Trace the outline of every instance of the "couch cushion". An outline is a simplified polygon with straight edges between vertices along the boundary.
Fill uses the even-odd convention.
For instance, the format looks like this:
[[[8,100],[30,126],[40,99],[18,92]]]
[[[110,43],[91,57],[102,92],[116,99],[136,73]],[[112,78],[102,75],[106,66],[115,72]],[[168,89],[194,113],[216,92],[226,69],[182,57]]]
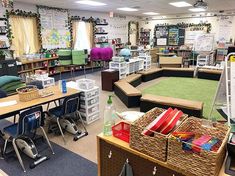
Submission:
[[[147,101],[164,105],[176,107],[188,109],[195,110],[202,110],[203,108],[203,102],[198,101],[194,101],[182,99],[170,97],[161,96],[148,94],[146,94],[141,97],[141,101]]]
[[[137,89],[125,81],[119,81],[114,83],[115,85],[116,86],[120,89],[128,96],[141,96],[141,92]]]
[[[140,74],[132,74],[128,76],[125,78],[121,80],[123,80],[129,83],[130,83],[137,80],[138,79],[140,79],[142,75]]]
[[[210,69],[199,69],[198,72],[201,72],[215,74],[222,74],[222,70]]]
[[[163,70],[174,71],[185,71],[192,72],[196,69],[192,68],[169,68],[165,67],[164,69],[163,67]]]
[[[12,76],[4,75],[6,76],[1,76],[0,79],[0,87],[1,87],[6,84],[9,83],[16,81],[18,81],[22,79],[20,77]]]
[[[164,69],[156,68],[151,68],[151,69],[144,71],[140,71],[139,73],[143,75],[147,75],[151,74],[162,71]]]

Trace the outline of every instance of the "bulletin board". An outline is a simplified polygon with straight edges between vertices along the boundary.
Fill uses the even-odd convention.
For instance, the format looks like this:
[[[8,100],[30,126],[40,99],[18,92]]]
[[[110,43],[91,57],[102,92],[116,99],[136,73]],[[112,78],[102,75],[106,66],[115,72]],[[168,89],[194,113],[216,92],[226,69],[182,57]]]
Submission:
[[[41,29],[42,43],[42,47],[45,49],[65,48],[69,48],[70,46],[70,31],[68,25],[68,11],[63,9],[52,8],[43,6],[38,6],[38,12],[40,15]]]
[[[168,42],[168,27],[166,26],[156,26],[155,29],[155,35],[156,41],[155,41],[157,46],[166,46]]]

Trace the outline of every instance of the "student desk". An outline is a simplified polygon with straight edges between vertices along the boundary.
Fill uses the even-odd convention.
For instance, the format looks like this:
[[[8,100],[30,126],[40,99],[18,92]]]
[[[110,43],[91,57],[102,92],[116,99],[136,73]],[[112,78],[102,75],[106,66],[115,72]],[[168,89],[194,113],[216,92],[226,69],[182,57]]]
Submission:
[[[190,176],[190,174],[176,169],[177,168],[172,168],[165,162],[160,161],[133,149],[129,147],[129,144],[112,136],[105,136],[102,134],[97,135],[97,149],[98,171],[98,176],[110,176],[119,175],[121,171],[123,166],[127,159],[132,167],[135,176],[144,176],[142,175],[151,176]],[[224,173],[224,168],[223,166],[218,176],[229,176]]]
[[[18,94],[6,97],[7,98],[2,98],[0,99],[0,103],[16,100],[17,102],[17,104],[5,107],[0,107],[0,120],[5,118],[8,114],[17,113],[18,113],[22,110],[26,110],[25,109],[40,105],[42,105],[58,100],[63,99],[63,98],[74,94],[79,93],[78,90],[70,88],[67,88],[67,93],[64,94],[60,92],[59,86],[53,86],[47,89],[51,89],[51,90],[54,94],[50,96],[42,98],[38,98],[30,101],[25,102],[21,102],[20,103]]]

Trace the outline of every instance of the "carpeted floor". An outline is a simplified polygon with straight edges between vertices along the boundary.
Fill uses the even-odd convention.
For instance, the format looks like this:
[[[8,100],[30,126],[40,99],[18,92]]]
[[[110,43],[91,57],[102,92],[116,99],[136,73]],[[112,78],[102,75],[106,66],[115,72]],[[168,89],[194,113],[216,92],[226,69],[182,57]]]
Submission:
[[[55,155],[52,154],[46,144],[41,142],[41,140],[35,143],[38,149],[40,154],[50,156],[50,159],[42,163],[35,168],[31,170],[29,166],[33,160],[27,157],[26,155],[22,154],[21,155],[26,168],[27,173],[24,173],[15,155],[11,156],[6,160],[0,159],[0,170],[4,171],[7,175],[12,176],[97,176],[97,164],[94,163],[84,158],[79,155],[64,148],[52,142],[51,143],[54,149]],[[1,126],[6,126],[10,122],[2,120],[1,122]],[[4,141],[0,140],[0,144]]]
[[[148,87],[143,90],[142,89],[143,94],[151,94],[165,96],[177,98],[181,98],[183,99],[200,101],[204,102],[203,116],[206,118],[210,117],[209,116],[213,100],[216,93],[218,82],[218,81],[209,80],[193,78],[181,78],[171,77],[162,80],[158,83]],[[213,116],[212,117],[217,119],[222,117],[216,112],[213,112]]]

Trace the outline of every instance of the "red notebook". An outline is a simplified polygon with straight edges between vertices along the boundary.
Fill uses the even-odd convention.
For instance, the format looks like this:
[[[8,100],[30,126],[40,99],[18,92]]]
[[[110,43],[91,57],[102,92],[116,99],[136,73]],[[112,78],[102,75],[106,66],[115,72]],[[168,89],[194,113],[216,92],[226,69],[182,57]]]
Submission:
[[[156,131],[162,124],[167,118],[173,110],[172,108],[167,108],[169,109],[165,111],[158,116],[155,120],[150,123],[142,133],[142,134],[147,135],[153,134],[152,133],[152,131]]]
[[[160,133],[167,135],[171,130],[173,130],[176,124],[179,120],[180,118],[183,114],[183,112],[178,110],[179,109],[174,109],[174,111],[169,115],[167,119],[164,123],[160,128],[161,128]]]

